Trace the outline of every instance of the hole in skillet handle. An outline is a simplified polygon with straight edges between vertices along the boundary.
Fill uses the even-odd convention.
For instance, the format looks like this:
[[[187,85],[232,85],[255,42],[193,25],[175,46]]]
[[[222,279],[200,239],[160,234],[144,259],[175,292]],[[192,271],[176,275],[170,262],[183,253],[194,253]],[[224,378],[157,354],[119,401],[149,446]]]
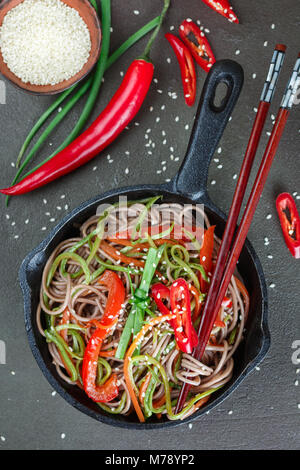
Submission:
[[[177,192],[194,200],[200,199],[203,195],[207,193],[207,184],[208,172],[211,160],[213,156],[242,89],[244,78],[243,69],[237,62],[230,60],[222,60],[215,63],[208,74],[203,88],[193,128],[185,158],[177,176],[173,183],[173,189]],[[221,101],[219,97],[222,90]],[[224,97],[224,85],[226,93]]]
[[[231,89],[230,85],[225,81],[224,80],[222,81],[216,85],[214,92],[214,97],[213,95],[211,103],[210,105],[214,112],[222,112],[225,108],[229,98]]]

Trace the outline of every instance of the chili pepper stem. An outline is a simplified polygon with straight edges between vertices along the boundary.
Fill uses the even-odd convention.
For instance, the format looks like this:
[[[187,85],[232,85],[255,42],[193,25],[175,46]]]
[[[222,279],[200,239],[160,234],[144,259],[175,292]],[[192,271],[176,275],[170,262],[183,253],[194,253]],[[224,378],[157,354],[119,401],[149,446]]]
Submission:
[[[164,6],[161,12],[160,17],[159,23],[153,32],[141,57],[138,58],[143,59],[149,62],[149,56],[151,48],[160,30],[165,17],[168,10],[170,6],[171,0],[164,0]]]

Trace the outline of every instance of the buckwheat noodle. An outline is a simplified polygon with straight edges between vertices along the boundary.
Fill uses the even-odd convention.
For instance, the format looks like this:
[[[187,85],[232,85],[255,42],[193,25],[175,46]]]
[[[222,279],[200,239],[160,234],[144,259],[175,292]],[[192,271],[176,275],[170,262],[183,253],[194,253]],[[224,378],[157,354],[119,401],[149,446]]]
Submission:
[[[65,341],[64,348],[76,369],[76,377],[72,377],[66,367],[60,349],[54,341],[48,342],[48,348],[58,375],[66,382],[82,388],[81,368],[84,350],[95,328],[92,321],[101,320],[107,301],[108,289],[97,282],[101,274],[107,269],[114,269],[124,284],[126,295],[126,300],[119,315],[117,322],[103,342],[102,352],[115,351],[117,347],[131,307],[130,302],[132,291],[140,285],[143,269],[132,263],[125,263],[108,254],[103,240],[94,250],[100,218],[104,230],[112,225],[120,232],[124,230],[133,231],[142,221],[142,226],[162,226],[166,217],[171,215],[171,222],[176,225],[182,225],[182,220],[190,220],[190,224],[195,224],[195,218],[200,215],[207,230],[211,223],[201,208],[195,206],[187,208],[180,204],[166,203],[152,204],[147,201],[116,205],[107,212],[101,212],[91,217],[80,226],[78,236],[62,241],[55,249],[47,261],[43,272],[40,293],[40,300],[37,310],[36,319],[40,335],[45,336],[45,326]],[[174,332],[168,323],[164,322],[151,329],[142,340],[140,351],[141,356],[147,355],[157,359],[163,368],[170,384],[170,396],[173,414],[181,386],[185,382],[192,385],[191,395],[186,402],[199,395],[204,397],[184,409],[180,416],[170,415],[165,404],[165,388],[160,372],[141,360],[133,365],[133,375],[135,384],[142,384],[145,377],[150,370],[153,377],[157,378],[155,385],[147,399],[149,407],[158,418],[183,419],[192,414],[209,399],[212,392],[227,383],[232,377],[234,365],[234,354],[242,340],[249,307],[249,297],[237,271],[232,278],[226,295],[231,301],[228,307],[222,307],[221,317],[224,322],[225,327],[214,327],[208,344],[201,362],[195,359],[189,354],[179,352],[174,337]],[[99,404],[106,412],[127,415],[135,412],[124,376],[123,366],[124,361],[108,355],[101,358],[98,369],[98,383],[102,383],[114,372],[118,375],[119,395],[113,401]],[[166,240],[165,255],[159,266],[159,270],[168,286],[179,277],[183,278],[190,284],[194,284],[193,274],[198,276],[198,271],[194,267],[195,263],[199,263],[199,250],[202,240],[193,240],[187,254],[178,248],[178,255],[191,270],[187,270],[170,255],[170,247]],[[131,256],[132,247],[125,247],[116,240],[111,241],[102,234],[104,242],[118,252]],[[67,308],[70,314],[68,328],[64,330],[58,328],[62,323],[62,317]],[[147,255],[147,248],[139,252],[135,251],[134,258],[143,262]],[[216,259],[220,241],[215,235],[213,259]],[[161,314],[153,301],[151,307],[154,316]],[[87,264],[90,278],[88,283],[83,262]],[[194,298],[191,304],[192,312],[196,307]],[[155,404],[159,404],[159,414],[155,409]],[[145,323],[150,317],[146,312]],[[168,233],[167,240],[172,237]]]

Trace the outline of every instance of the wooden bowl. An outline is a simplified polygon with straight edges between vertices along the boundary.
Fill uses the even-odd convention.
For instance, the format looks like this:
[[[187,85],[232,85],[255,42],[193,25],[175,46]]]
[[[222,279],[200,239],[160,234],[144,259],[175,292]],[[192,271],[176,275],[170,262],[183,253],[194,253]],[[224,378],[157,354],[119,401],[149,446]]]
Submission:
[[[55,85],[34,85],[29,83],[25,83],[12,72],[4,62],[0,48],[0,73],[12,82],[16,86],[30,93],[48,95],[59,93],[69,88],[84,78],[92,69],[98,60],[100,52],[101,40],[101,28],[98,16],[88,0],[60,0],[65,4],[77,10],[89,29],[91,44],[91,48],[90,55],[88,60],[80,71],[68,80],[65,80]],[[0,27],[2,24],[4,18],[8,11],[15,7],[25,0],[0,0]]]

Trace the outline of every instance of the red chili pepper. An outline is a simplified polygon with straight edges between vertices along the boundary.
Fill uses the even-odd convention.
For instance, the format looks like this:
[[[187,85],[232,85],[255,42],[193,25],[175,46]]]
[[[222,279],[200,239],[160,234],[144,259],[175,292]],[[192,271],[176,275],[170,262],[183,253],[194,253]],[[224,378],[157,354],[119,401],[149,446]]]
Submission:
[[[167,33],[165,36],[168,41],[173,49],[177,58],[178,62],[180,66],[184,95],[187,106],[192,106],[194,104],[196,96],[196,73],[193,59],[192,55],[190,51],[182,41],[171,33]]]
[[[151,289],[151,295],[153,298],[159,310],[163,315],[167,315],[171,313],[169,308],[165,305],[163,301],[170,301],[170,289],[166,286],[164,284],[158,283],[154,285],[153,285]],[[169,320],[170,324],[173,323],[173,320]]]
[[[83,360],[82,371],[82,376],[85,393],[94,401],[104,403],[113,400],[119,393],[116,374],[113,374],[102,386],[97,386],[96,382],[98,358],[102,347],[103,341],[112,327],[116,322],[125,299],[125,289],[123,283],[115,272],[106,270],[103,275],[99,278],[98,283],[105,286],[109,289],[108,297],[104,313],[96,330],[91,337],[86,347]]]
[[[191,21],[184,20],[180,26],[179,31],[180,36],[184,42],[191,52],[192,55],[201,68],[207,72],[208,72],[216,60],[209,43],[205,35],[195,23]],[[188,38],[191,33],[196,39],[197,45],[192,41]]]
[[[232,8],[228,0],[202,0],[203,2],[213,9],[218,13],[222,15],[232,22],[239,23],[239,21]]]
[[[18,183],[11,187],[0,190],[3,194],[12,195],[19,195],[29,192],[46,184],[78,168],[90,160],[110,144],[124,129],[134,118],[142,105],[147,94],[153,77],[154,67],[149,58],[150,49],[161,27],[164,18],[170,5],[170,0],[163,0],[164,5],[160,17],[159,23],[153,32],[141,58],[134,60],[127,71],[121,85],[107,106],[89,128],[68,146],[31,174]]]
[[[172,313],[176,315],[176,318],[169,321],[170,324],[174,330],[176,342],[180,350],[189,354],[199,341],[195,330],[192,324],[191,316],[190,295],[187,283],[184,279],[180,278],[173,282],[170,289],[164,285],[159,283],[152,286],[151,290],[151,294],[157,306],[162,314],[166,315],[170,314],[170,309],[162,301],[167,300],[170,302]]]
[[[198,339],[196,332],[192,324],[191,318],[190,295],[186,281],[182,279],[175,280],[170,289],[164,285],[159,283],[152,286],[151,290],[151,294],[159,310],[163,315],[167,315],[171,313],[170,309],[165,305],[163,301],[169,301],[173,313],[176,314],[176,318],[168,321],[170,325],[174,330],[176,342],[180,350],[187,352],[197,345]],[[178,306],[180,301],[183,301],[183,305],[181,304],[182,313],[178,313]],[[173,307],[171,300],[171,290],[173,293]]]
[[[176,315],[174,322],[174,331],[177,344],[180,350],[186,353],[190,354],[195,346],[198,344],[198,339],[197,334],[193,326],[191,318],[190,295],[187,283],[184,279],[180,278],[172,283],[170,290],[170,300],[172,313]]]
[[[120,87],[115,94],[108,105],[89,128],[68,146],[39,168],[34,172],[12,187],[0,190],[3,194],[12,195],[20,195],[31,191],[49,183],[54,180],[70,172],[83,165],[97,155],[115,139],[132,120],[138,112],[146,96],[153,78],[154,67],[153,64],[143,59],[136,59],[130,66],[124,78]]]
[[[283,234],[286,244],[289,249],[291,253],[296,259],[300,258],[300,219],[295,202],[292,196],[288,193],[282,193],[277,197],[276,201],[276,205]]]

